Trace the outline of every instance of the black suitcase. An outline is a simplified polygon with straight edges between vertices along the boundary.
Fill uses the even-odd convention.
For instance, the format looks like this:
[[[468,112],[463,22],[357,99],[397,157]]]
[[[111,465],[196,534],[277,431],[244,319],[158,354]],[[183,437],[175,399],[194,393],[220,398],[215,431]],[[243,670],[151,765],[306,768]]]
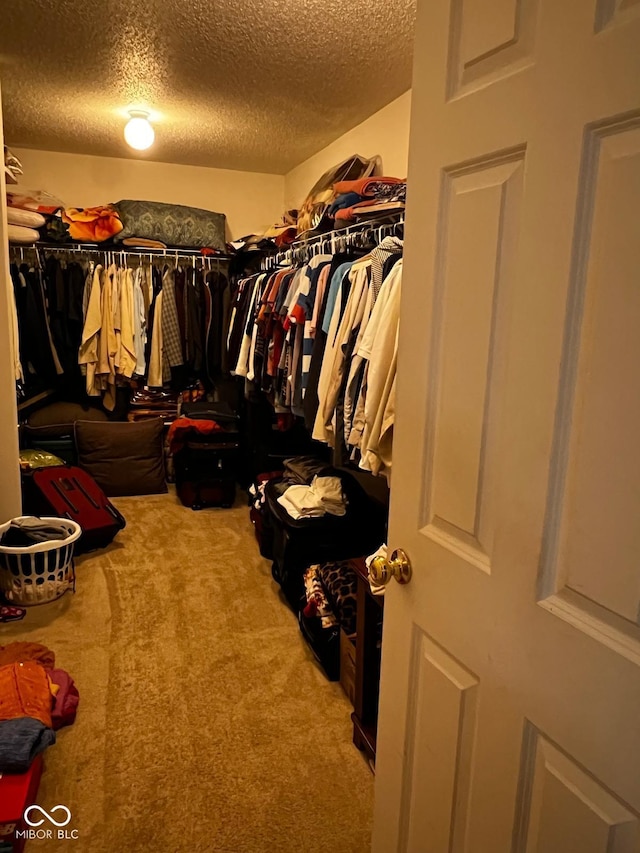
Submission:
[[[238,443],[233,434],[215,433],[202,439],[187,440],[183,448],[174,455],[174,467],[177,494],[184,505],[195,510],[211,507],[231,508],[235,500]]]
[[[223,402],[215,402],[199,401],[183,404],[181,410],[181,414],[189,418],[196,420],[211,420],[217,422],[227,432],[237,433],[239,430],[239,416],[231,409],[229,405]]]
[[[311,565],[341,560],[346,560],[373,553],[386,539],[387,509],[365,492],[356,477],[345,471],[340,471],[344,492],[348,500],[347,513],[341,517],[327,515],[321,518],[294,520],[278,502],[278,497],[283,493],[283,482],[274,480],[270,481],[265,488],[266,503],[273,532],[273,558],[272,575],[281,587],[292,608],[297,611],[299,602],[304,593],[303,573]]]

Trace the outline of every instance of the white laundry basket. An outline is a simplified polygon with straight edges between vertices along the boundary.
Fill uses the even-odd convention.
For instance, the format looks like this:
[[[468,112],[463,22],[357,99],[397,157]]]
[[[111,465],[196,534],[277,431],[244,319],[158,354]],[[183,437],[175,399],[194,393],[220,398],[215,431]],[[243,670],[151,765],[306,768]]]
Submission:
[[[36,605],[54,601],[70,589],[75,590],[75,576],[73,560],[75,543],[82,533],[80,525],[69,519],[42,516],[41,520],[59,528],[67,536],[63,539],[55,539],[23,547],[7,546],[0,544],[0,589],[8,601],[14,604],[25,606]],[[10,526],[11,521],[0,526],[0,538]],[[30,517],[23,516],[12,520],[20,521]]]

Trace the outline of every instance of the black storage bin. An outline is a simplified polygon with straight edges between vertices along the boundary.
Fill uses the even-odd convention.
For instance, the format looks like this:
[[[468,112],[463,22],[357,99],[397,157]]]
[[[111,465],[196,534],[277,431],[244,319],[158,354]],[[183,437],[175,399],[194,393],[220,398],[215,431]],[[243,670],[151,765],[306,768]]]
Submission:
[[[296,610],[304,591],[303,575],[306,568],[314,564],[356,558],[375,552],[386,539],[387,507],[367,494],[355,477],[343,470],[336,473],[341,477],[344,492],[348,502],[346,515],[340,517],[329,515],[319,518],[294,520],[278,502],[278,498],[286,488],[281,481],[270,481],[265,490],[266,501],[273,533],[273,577],[280,585],[291,606]]]
[[[340,677],[340,629],[337,625],[326,628],[322,626],[321,619],[316,616],[308,617],[303,613],[307,598],[302,599],[298,616],[300,630],[321,667],[330,681],[338,681]]]

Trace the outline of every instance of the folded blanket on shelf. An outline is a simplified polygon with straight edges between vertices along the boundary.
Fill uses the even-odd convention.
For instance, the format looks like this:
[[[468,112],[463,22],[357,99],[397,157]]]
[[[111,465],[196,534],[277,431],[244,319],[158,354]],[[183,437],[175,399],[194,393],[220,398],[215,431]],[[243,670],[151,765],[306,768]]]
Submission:
[[[30,244],[36,242],[39,238],[39,232],[34,229],[18,225],[8,224],[7,233],[9,242],[14,243]]]
[[[351,207],[364,199],[360,194],[352,192],[353,193],[344,193],[337,196],[328,209],[328,215],[335,218],[337,212],[342,209]]]
[[[67,208],[62,213],[62,219],[69,227],[69,236],[74,240],[82,242],[102,242],[117,236],[123,229],[123,224],[116,210],[111,204],[86,208]]]
[[[45,217],[41,214],[34,211],[24,210],[19,208],[7,207],[7,220],[10,225],[20,226],[28,228],[38,229],[45,225]]]
[[[23,717],[0,722],[0,773],[18,774],[27,772],[34,758],[48,747],[56,742],[55,732],[38,720],[30,717]]]
[[[377,177],[373,176],[353,181],[344,181],[338,182],[333,185],[334,193],[338,195],[346,193],[356,193],[363,197],[375,197],[389,186],[406,184],[406,180],[394,177]]]

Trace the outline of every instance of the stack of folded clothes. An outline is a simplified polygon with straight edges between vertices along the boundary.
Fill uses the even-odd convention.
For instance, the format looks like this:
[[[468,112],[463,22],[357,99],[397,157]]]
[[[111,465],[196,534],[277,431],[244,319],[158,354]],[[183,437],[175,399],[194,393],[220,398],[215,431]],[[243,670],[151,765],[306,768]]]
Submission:
[[[40,237],[39,229],[44,228],[46,221],[46,216],[54,211],[58,200],[42,192],[7,188],[6,198],[7,204],[8,240],[13,243],[30,244],[36,242]]]
[[[353,181],[342,181],[335,184],[333,188],[335,198],[328,210],[328,215],[335,220],[336,228],[360,218],[378,215],[404,209],[406,201],[406,180],[393,177],[368,177]]]
[[[55,655],[50,649],[37,643],[15,642],[0,648],[0,774],[18,774],[27,772],[36,757],[56,741],[55,730],[74,723],[79,699],[78,692],[71,677],[63,670],[55,668]]]
[[[296,484],[290,486],[278,499],[278,503],[285,508],[288,514],[294,519],[309,518],[319,518],[329,514],[343,517],[346,513],[346,501],[343,494],[342,483],[339,477],[315,475],[310,485]]]

